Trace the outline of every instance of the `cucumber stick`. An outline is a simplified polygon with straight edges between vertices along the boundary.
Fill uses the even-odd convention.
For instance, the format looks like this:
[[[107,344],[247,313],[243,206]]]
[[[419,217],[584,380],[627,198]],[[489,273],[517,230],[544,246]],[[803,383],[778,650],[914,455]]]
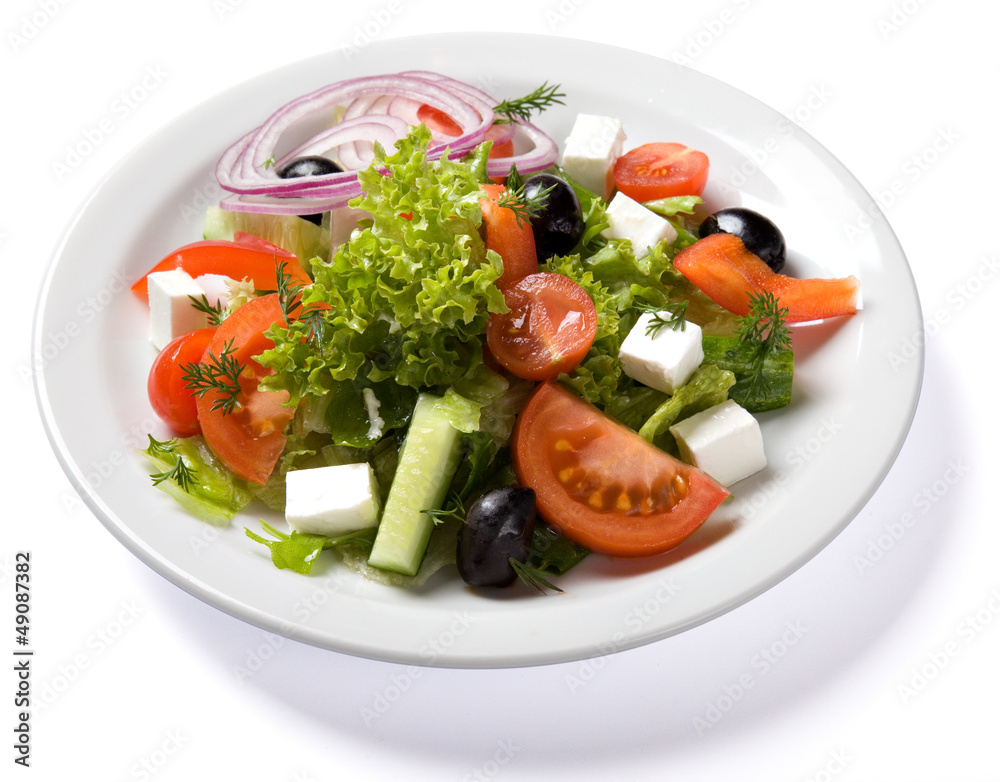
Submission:
[[[440,397],[422,392],[418,397],[404,443],[400,451],[398,466],[389,491],[368,564],[374,567],[407,575],[415,575],[423,558],[434,523],[425,510],[441,507],[459,462],[461,433],[454,428],[439,405]]]

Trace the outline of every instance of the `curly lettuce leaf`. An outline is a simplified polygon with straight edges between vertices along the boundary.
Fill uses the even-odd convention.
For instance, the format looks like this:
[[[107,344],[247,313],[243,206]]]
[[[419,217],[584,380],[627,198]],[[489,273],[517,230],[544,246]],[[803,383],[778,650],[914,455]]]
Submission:
[[[504,269],[499,255],[486,249],[478,231],[481,223],[479,165],[447,159],[427,161],[428,130],[420,125],[397,143],[397,151],[390,156],[378,147],[371,167],[358,173],[364,194],[350,204],[371,214],[371,225],[354,233],[329,262],[313,261],[314,283],[302,292],[302,312],[320,313],[325,327],[316,330],[303,319],[268,331],[276,346],[262,355],[259,361],[276,372],[264,382],[269,389],[288,389],[294,403],[307,395],[325,395],[335,383],[362,377],[374,382],[390,379],[402,386],[426,390],[454,385],[477,372],[482,360],[483,335],[490,313],[507,311],[496,281]]]

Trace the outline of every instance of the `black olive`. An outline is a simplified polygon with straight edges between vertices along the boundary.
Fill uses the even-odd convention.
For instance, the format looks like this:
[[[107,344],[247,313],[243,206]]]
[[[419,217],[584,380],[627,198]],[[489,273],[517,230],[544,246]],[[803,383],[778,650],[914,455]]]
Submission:
[[[336,173],[344,171],[339,165],[330,159],[320,156],[307,156],[294,159],[275,171],[279,178],[293,178],[322,175]],[[322,221],[322,214],[313,214],[309,215],[301,215],[302,218],[319,225]]]
[[[343,170],[338,164],[327,158],[320,156],[307,156],[294,159],[274,171],[279,178],[295,178],[307,176],[316,176],[342,172]]]
[[[544,198],[544,204],[535,217],[531,221],[538,261],[543,262],[555,255],[568,255],[576,245],[583,233],[585,226],[579,199],[572,187],[564,180],[552,174],[540,173],[527,178],[523,184],[523,191],[526,198],[533,198],[546,188],[552,188]]]
[[[459,533],[457,545],[457,564],[460,575],[467,584],[478,587],[507,587],[516,579],[516,573],[510,563],[511,558],[523,563],[527,558],[535,521],[535,492],[530,488],[508,486],[489,491],[477,500],[469,510]]]
[[[778,272],[783,268],[786,258],[785,240],[780,230],[770,219],[753,210],[740,207],[733,207],[718,211],[706,219],[699,228],[699,236],[704,237],[716,233],[726,233],[738,236],[748,250],[762,259],[773,271]]]

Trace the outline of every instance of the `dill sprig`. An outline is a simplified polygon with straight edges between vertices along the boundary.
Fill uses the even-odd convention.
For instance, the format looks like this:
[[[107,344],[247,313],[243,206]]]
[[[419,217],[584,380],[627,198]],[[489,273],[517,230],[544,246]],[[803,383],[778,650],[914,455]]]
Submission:
[[[686,326],[686,313],[689,301],[684,301],[662,305],[653,305],[646,303],[637,304],[635,308],[642,313],[652,313],[652,317],[646,327],[646,336],[654,336],[664,327],[679,331],[684,331]]]
[[[234,349],[233,340],[228,340],[218,357],[209,352],[207,360],[200,363],[193,362],[180,366],[184,373],[182,377],[186,388],[201,399],[210,389],[215,391],[220,395],[212,404],[212,411],[221,410],[224,415],[229,414],[239,407],[238,397],[242,389],[240,382],[243,367],[233,355]]]
[[[767,391],[768,383],[764,370],[764,364],[768,356],[791,347],[791,339],[786,323],[789,308],[780,306],[778,298],[771,291],[749,292],[750,302],[750,311],[740,319],[738,333],[741,340],[753,346],[755,352],[751,372],[746,381],[750,395],[756,395]]]
[[[277,291],[281,310],[286,323],[290,325],[293,320],[303,323],[307,326],[307,341],[315,347],[319,347],[323,343],[326,323],[321,308],[310,305],[302,306],[302,291],[306,287],[301,281],[294,281],[288,273],[285,262],[276,260]]]
[[[159,441],[150,434],[147,435],[149,442],[146,452],[150,457],[163,459],[168,455],[176,453],[176,448],[177,442],[175,438],[164,441]]]
[[[560,85],[550,85],[546,82],[538,88],[529,94],[522,97],[503,101],[494,107],[495,118],[493,124],[506,124],[518,121],[527,121],[533,112],[538,112],[556,104],[565,105],[561,98],[566,97],[564,93],[558,92]]]
[[[519,229],[525,222],[529,222],[535,217],[539,215],[545,207],[550,193],[555,188],[554,184],[546,188],[535,190],[530,195],[525,192],[523,182],[515,189],[505,188],[496,202],[500,207],[510,209],[514,214]]]
[[[208,300],[206,294],[202,293],[199,297],[188,295],[192,305],[197,311],[205,313],[208,317],[208,326],[219,326],[225,319],[225,309],[220,298],[213,306]]]
[[[545,588],[558,592],[564,591],[550,582],[547,578],[547,573],[543,569],[531,567],[525,563],[510,557],[508,561],[520,580],[527,585],[532,586],[544,593]]]
[[[194,484],[197,472],[188,465],[182,456],[177,455],[177,461],[170,470],[150,475],[154,486],[156,486],[165,481],[171,481],[175,483],[184,491],[189,493]]]

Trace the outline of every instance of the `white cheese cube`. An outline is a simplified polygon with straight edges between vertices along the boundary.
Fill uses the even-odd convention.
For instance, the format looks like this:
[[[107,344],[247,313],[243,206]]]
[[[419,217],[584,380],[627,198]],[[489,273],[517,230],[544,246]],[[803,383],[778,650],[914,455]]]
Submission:
[[[285,518],[291,528],[300,532],[323,535],[331,537],[376,525],[379,517],[380,505],[374,472],[368,463],[357,463],[289,471],[286,475],[286,497]]]
[[[682,458],[707,473],[721,484],[728,486],[766,467],[767,463],[759,425],[754,416],[731,399],[723,403],[696,414],[671,426],[670,431],[676,439]]]
[[[148,293],[150,313],[150,339],[157,350],[161,350],[176,337],[207,326],[207,315],[194,307],[189,297],[199,298],[204,292],[191,276],[181,269],[170,270],[148,274]]]
[[[628,196],[618,191],[609,205],[607,211],[610,226],[601,232],[606,238],[629,239],[637,259],[648,255],[648,250],[666,239],[672,242],[678,236],[673,227],[667,220]]]
[[[626,136],[621,121],[610,117],[586,114],[578,114],[570,134],[565,141],[561,165],[569,175],[585,187],[607,200],[612,190],[614,164],[622,152]]]
[[[686,383],[704,359],[701,328],[696,324],[686,321],[683,331],[664,325],[651,334],[647,334],[647,327],[657,313],[643,313],[620,346],[619,356],[624,372],[636,381],[669,394]],[[671,313],[662,313],[666,319]]]
[[[214,307],[221,302],[223,310],[228,304],[231,286],[236,284],[236,281],[227,276],[219,274],[204,274],[195,278],[195,282],[199,286],[206,297],[207,302]]]

